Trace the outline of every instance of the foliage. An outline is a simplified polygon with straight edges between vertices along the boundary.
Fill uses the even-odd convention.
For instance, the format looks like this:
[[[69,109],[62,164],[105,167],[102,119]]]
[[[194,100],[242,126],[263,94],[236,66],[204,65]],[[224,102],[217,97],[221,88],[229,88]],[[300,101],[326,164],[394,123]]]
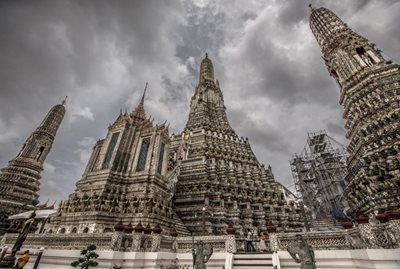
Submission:
[[[82,257],[78,258],[78,260],[71,263],[71,266],[75,267],[79,267],[82,269],[87,269],[90,267],[96,267],[98,264],[99,263],[95,260],[100,256],[94,251],[96,250],[96,246],[94,245],[89,245],[87,248],[82,250],[81,253],[81,255],[85,257]]]

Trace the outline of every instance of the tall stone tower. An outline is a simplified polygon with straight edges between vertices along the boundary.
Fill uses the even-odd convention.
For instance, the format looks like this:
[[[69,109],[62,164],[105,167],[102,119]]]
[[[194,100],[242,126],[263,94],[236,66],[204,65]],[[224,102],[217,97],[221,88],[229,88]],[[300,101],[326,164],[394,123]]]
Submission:
[[[353,31],[331,11],[325,8],[312,9],[310,20],[310,27],[321,49],[323,58],[330,74],[336,81],[340,88],[340,103],[344,108],[343,116],[345,120],[346,136],[350,141],[348,148],[349,156],[347,160],[349,173],[346,179],[348,184],[345,190],[345,196],[349,204],[351,213],[359,213],[368,214],[376,210],[399,206],[400,174],[400,108],[399,104],[400,96],[400,66],[382,58],[381,52],[375,45]]]
[[[40,125],[29,137],[25,142],[17,156],[9,162],[9,165],[1,170],[0,179],[0,227],[2,233],[7,226],[7,220],[8,216],[19,213],[22,211],[31,209],[38,204],[38,194],[40,183],[41,173],[43,169],[43,164],[47,156],[50,151],[58,129],[63,119],[65,112],[65,99],[62,103],[52,107]]]
[[[223,96],[218,80],[214,79],[213,64],[207,55],[201,62],[199,82],[191,100],[189,118],[183,132],[179,135],[173,137],[171,143],[168,170],[179,169],[178,180],[176,184],[174,202],[175,210],[189,230],[197,234],[223,234],[234,228],[239,235],[246,229],[266,229],[266,226],[275,226],[281,231],[296,231],[302,228],[300,210],[291,205],[286,204],[284,196],[275,180],[270,167],[267,168],[260,164],[254,154],[247,138],[239,137],[231,127],[228,121]]]
[[[81,179],[77,182],[75,191],[60,205],[58,217],[52,219],[52,223],[47,233],[101,233],[114,231],[114,228],[121,220],[128,230],[137,225],[147,226],[148,229],[163,229],[167,232],[174,227],[180,234],[190,234],[173,211],[171,184],[174,173],[167,170],[167,159],[170,140],[166,123],[153,125],[153,120],[145,115],[144,105],[145,93],[137,106],[131,113],[121,111],[114,123],[108,127],[108,132],[105,138],[97,142],[94,146],[93,151]]]

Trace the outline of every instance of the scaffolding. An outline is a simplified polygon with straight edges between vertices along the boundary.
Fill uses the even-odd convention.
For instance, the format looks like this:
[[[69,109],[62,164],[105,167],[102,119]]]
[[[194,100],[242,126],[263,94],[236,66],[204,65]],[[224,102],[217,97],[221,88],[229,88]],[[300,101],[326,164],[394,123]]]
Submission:
[[[303,202],[312,213],[314,218],[322,218],[331,217],[340,212],[345,208],[342,199],[343,191],[346,185],[345,181],[345,177],[347,173],[346,161],[347,155],[345,147],[327,134],[325,130],[316,132],[308,133],[308,138],[305,147],[300,155],[296,154],[290,161],[290,165],[295,183],[296,193],[302,198]]]

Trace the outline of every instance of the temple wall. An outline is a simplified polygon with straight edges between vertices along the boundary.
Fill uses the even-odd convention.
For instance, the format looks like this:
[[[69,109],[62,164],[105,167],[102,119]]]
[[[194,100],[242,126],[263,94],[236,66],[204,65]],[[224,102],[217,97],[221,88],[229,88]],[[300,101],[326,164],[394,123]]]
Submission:
[[[319,250],[315,251],[316,265],[318,269],[356,269],[396,269],[400,268],[400,248],[395,249],[364,249],[342,250]],[[278,251],[281,269],[289,269],[300,268],[299,264],[296,264],[287,251]]]
[[[153,252],[128,252],[106,251],[95,251],[100,255],[97,260],[99,264],[96,268],[108,268],[112,269],[114,264],[121,267],[121,269],[140,269],[144,268],[148,269],[157,268],[162,268],[171,265],[176,261],[179,266],[186,268],[192,268],[192,254],[190,253]],[[80,255],[80,251],[76,250],[56,250],[46,249],[43,253],[39,266],[40,269],[72,269],[70,263],[78,259]],[[233,255],[228,253],[214,253],[207,265],[208,268],[227,268],[225,263]],[[36,256],[32,256],[28,264],[23,268],[28,269],[32,269],[36,260]]]
[[[400,268],[400,248],[396,249],[375,249],[341,250],[319,250],[315,251],[315,255],[318,269],[352,269],[356,268],[363,269],[396,269]],[[96,251],[100,255],[98,260],[99,264],[98,268],[108,268],[112,269],[114,264],[121,266],[121,269],[135,269],[144,268],[148,269],[157,268],[161,268],[170,265],[177,260],[177,264],[186,268],[192,268],[192,253],[149,252],[128,252],[106,251]],[[46,249],[43,254],[39,267],[41,269],[71,269],[70,263],[79,257],[80,251],[76,250],[58,250]],[[207,268],[222,268],[231,269],[233,254],[229,253],[214,253],[207,264]],[[277,269],[296,269],[300,268],[299,264],[295,263],[287,251],[278,251],[280,267],[278,265]],[[25,269],[32,269],[37,256],[33,256]]]

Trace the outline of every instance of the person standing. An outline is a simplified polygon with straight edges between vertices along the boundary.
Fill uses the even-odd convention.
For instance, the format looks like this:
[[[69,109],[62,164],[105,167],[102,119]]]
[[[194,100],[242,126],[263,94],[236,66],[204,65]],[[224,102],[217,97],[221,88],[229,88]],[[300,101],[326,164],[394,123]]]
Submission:
[[[267,239],[263,232],[261,231],[259,235],[259,248],[260,252],[267,252],[266,239]]]
[[[252,251],[256,252],[256,250],[252,242],[253,235],[250,229],[248,229],[247,232],[245,240],[246,242],[246,252],[250,252]]]
[[[23,269],[24,267],[28,262],[30,258],[29,250],[26,250],[22,256],[17,260],[17,263],[15,267],[13,268],[18,269]]]

